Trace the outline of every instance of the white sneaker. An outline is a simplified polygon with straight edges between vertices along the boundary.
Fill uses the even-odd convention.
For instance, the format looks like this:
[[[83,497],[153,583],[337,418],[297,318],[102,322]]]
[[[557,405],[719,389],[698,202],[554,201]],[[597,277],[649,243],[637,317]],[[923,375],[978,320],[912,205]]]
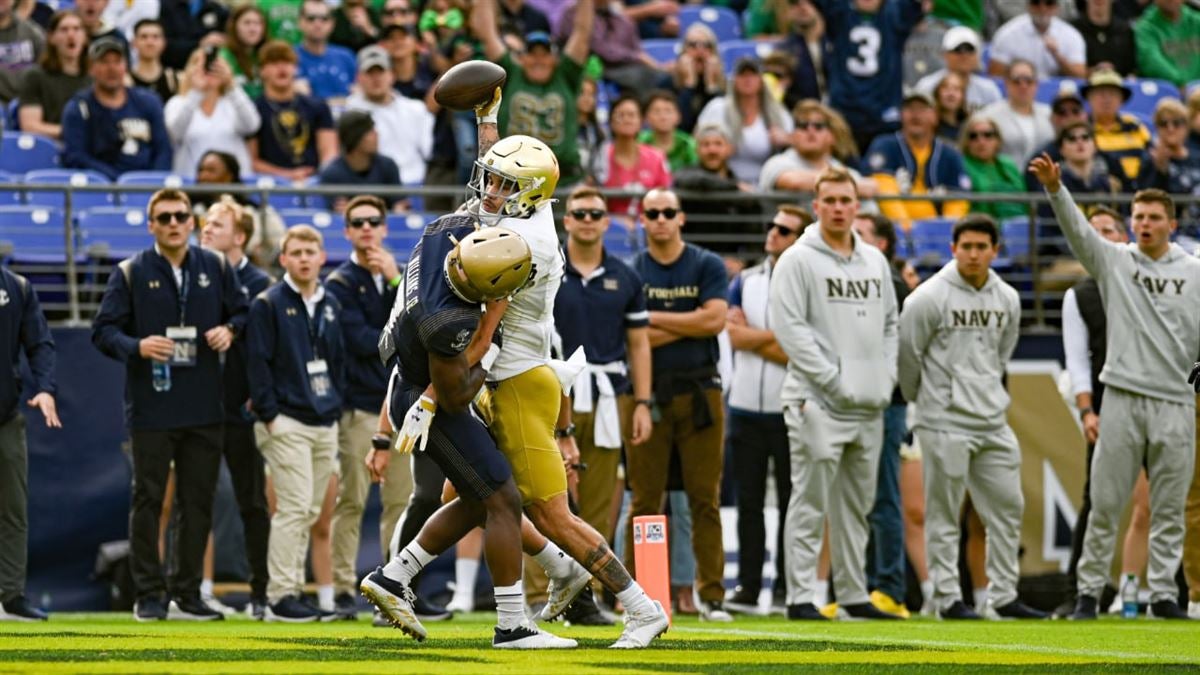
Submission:
[[[653,640],[667,631],[669,627],[669,620],[660,602],[653,601],[654,613],[647,612],[639,616],[634,616],[629,613],[625,615],[625,627],[620,637],[609,647],[615,649],[638,649],[647,647]]]
[[[1123,602],[1119,592],[1113,600],[1107,611],[1108,614],[1117,615],[1121,614],[1123,607]]]
[[[1193,600],[1189,602],[1188,609],[1188,615],[1190,619],[1200,619],[1200,601]]]
[[[700,614],[700,620],[707,622],[720,622],[724,623],[734,621],[733,617],[729,612],[724,609],[722,601],[701,601],[697,603]]]
[[[546,604],[538,616],[539,621],[549,622],[558,618],[588,585],[592,578],[592,574],[578,562],[572,561],[572,570],[570,575],[563,580],[550,579],[548,587],[548,596]]]
[[[225,616],[229,616],[237,613],[237,610],[223,603],[212,594],[201,594],[201,600],[208,608]]]
[[[414,609],[415,594],[409,586],[386,577],[380,568],[364,578],[360,586],[361,593],[397,628],[419,641],[423,641],[427,636],[427,632],[417,618]]]
[[[518,649],[523,650],[546,649],[568,649],[577,647],[577,641],[570,639],[562,638],[542,630],[533,622],[528,621],[513,629],[509,630],[503,630],[498,627],[494,628],[493,648],[500,649]]]
[[[469,613],[475,611],[474,604],[474,599],[469,597],[461,597],[456,594],[446,606],[446,610],[453,613]]]

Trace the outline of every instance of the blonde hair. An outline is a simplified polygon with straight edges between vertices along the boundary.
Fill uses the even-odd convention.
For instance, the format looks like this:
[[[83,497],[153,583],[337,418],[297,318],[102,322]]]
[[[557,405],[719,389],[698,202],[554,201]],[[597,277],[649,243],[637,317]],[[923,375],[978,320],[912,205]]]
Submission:
[[[190,199],[186,193],[176,188],[163,188],[153,193],[148,203],[146,212],[148,216],[153,217],[155,207],[158,203],[166,201],[178,201],[184,203],[186,211],[191,212],[192,206]]]
[[[324,250],[323,238],[320,232],[315,228],[309,225],[302,224],[293,226],[287,229],[280,243],[280,251],[286,253],[288,244],[293,240],[312,243],[316,243],[320,250]]]
[[[1189,109],[1179,99],[1172,97],[1160,99],[1154,109],[1153,120],[1156,124],[1164,114],[1173,114],[1184,119],[1186,124],[1189,120]],[[1196,101],[1200,106],[1200,97]]]
[[[792,111],[793,119],[798,124],[806,115],[817,114],[823,116],[834,141],[831,151],[832,155],[841,161],[846,162],[852,161],[860,153],[849,126],[844,117],[834,109],[814,99],[804,99],[796,103]]]
[[[962,125],[959,133],[958,146],[963,156],[968,156],[967,152],[967,148],[969,144],[969,136],[973,127],[979,124],[985,123],[989,125],[997,140],[997,148],[1001,147],[1003,143],[1003,138],[999,126],[992,117],[979,113],[975,113],[969,117]]]
[[[234,228],[243,234],[247,243],[252,237],[254,230],[253,217],[239,204],[228,195],[222,195],[219,200],[211,204],[205,215],[205,220],[208,221],[226,214],[232,215]]]

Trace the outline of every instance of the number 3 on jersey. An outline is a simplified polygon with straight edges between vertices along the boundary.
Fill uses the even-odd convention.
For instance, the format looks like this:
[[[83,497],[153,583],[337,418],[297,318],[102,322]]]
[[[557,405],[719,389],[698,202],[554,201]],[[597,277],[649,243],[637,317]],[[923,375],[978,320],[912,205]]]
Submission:
[[[881,36],[877,28],[871,25],[860,25],[853,28],[849,34],[849,40],[857,46],[857,53],[849,57],[846,64],[849,72],[853,75],[859,77],[871,77],[877,74],[879,69],[879,62],[878,58],[882,40]]]

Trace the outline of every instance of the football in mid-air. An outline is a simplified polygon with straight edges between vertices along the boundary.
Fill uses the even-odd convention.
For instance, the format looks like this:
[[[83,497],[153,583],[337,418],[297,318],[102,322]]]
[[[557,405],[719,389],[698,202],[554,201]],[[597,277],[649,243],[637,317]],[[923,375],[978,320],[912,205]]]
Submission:
[[[466,111],[490,100],[496,87],[502,86],[507,78],[503,67],[489,61],[479,60],[472,60],[457,64],[445,72],[435,85],[434,96],[439,105],[453,110]]]

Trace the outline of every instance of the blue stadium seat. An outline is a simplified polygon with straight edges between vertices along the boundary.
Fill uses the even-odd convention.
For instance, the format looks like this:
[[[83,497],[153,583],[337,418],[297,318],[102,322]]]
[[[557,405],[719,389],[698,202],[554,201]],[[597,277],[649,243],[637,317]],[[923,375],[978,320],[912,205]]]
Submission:
[[[314,205],[319,208],[323,208],[325,204],[323,197],[314,197],[316,204],[309,204],[304,195],[299,193],[281,194],[272,192],[269,196],[268,205],[277,210],[294,209],[304,209]],[[248,185],[252,185],[260,188],[293,187],[288,181],[271,176],[269,175],[244,177],[243,182]],[[250,195],[256,202],[260,201],[260,195]]]
[[[419,194],[411,194],[404,197],[408,202],[410,210],[414,212],[421,212],[425,210],[424,200],[424,196]],[[405,184],[405,187],[411,187],[416,188],[423,186],[419,184]]]
[[[920,265],[937,265],[948,261],[950,257],[950,246],[954,219],[936,218],[913,221],[910,233],[913,253]]]
[[[644,231],[640,223],[635,224],[635,229],[631,232],[617,222],[613,222],[604,236],[603,243],[605,250],[608,254],[613,255],[626,262],[630,262],[635,255],[643,248],[642,244]]]
[[[680,40],[670,38],[648,39],[642,41],[642,47],[647,54],[656,61],[662,64],[667,64],[675,61],[680,53],[681,45]]]
[[[19,110],[20,100],[15,98],[9,102],[5,111],[4,129],[11,131],[20,131]]]
[[[79,213],[77,220],[80,232],[81,249],[89,258],[105,261],[120,260],[131,256],[148,247],[145,210],[125,207],[101,207],[85,210]]]
[[[23,203],[23,194],[18,188],[11,190],[0,190],[0,205],[19,205]],[[18,175],[0,171],[0,183],[20,183],[23,177]]]
[[[1181,99],[1181,91],[1172,83],[1164,80],[1148,79],[1140,79],[1136,80],[1127,80],[1126,84],[1132,91],[1133,95],[1122,107],[1122,111],[1132,113],[1139,116],[1152,118],[1155,107],[1160,99],[1171,97]]]
[[[1082,87],[1087,83],[1083,80],[1074,78],[1067,78],[1049,77],[1039,81],[1035,101],[1050,105],[1058,93],[1061,83],[1066,80],[1074,80],[1079,90],[1082,91]]]
[[[405,214],[393,214],[388,216],[389,232],[385,243],[387,247],[402,265],[407,263],[413,249],[420,240],[425,226],[428,221],[427,214],[415,213]]]
[[[1003,244],[1002,253],[1003,257],[1018,265],[1022,261],[1027,262],[1031,249],[1029,225],[1029,219],[1025,217],[1015,217],[1002,221],[1001,226],[1001,239]]]
[[[66,261],[65,250],[66,246],[64,229],[65,219],[63,211],[57,208],[42,206],[15,205],[13,206],[0,206],[0,246],[12,248],[12,260],[20,262],[49,263]]]
[[[0,141],[0,170],[23,174],[31,170],[56,168],[60,166],[60,150],[56,143],[50,139],[32,134],[6,131]]]
[[[165,187],[180,188],[192,184],[192,180],[171,172],[159,171],[131,171],[118,177],[117,184],[125,186],[144,186],[154,189],[143,191],[118,193],[118,197],[122,205],[143,208],[147,206],[154,191]]]
[[[83,186],[111,185],[110,181],[105,175],[95,171],[79,169],[39,169],[25,173],[23,181],[26,185],[70,185],[75,187]],[[72,196],[72,209],[77,210],[115,205],[114,195],[110,192],[75,192]],[[31,205],[50,206],[63,209],[65,205],[65,193],[60,191],[44,191],[26,190],[26,202]]]
[[[742,37],[740,17],[737,13],[728,8],[690,5],[685,5],[680,7],[678,14],[681,35],[685,34],[688,27],[693,23],[700,22],[705,24],[714,31],[719,42],[737,39]]]
[[[328,258],[328,264],[336,264],[349,259],[352,249],[343,232],[343,218],[337,213],[320,209],[283,209],[278,212],[286,228],[301,224],[314,226],[322,234]]]
[[[732,40],[720,44],[718,49],[726,72],[731,73],[737,61],[743,57],[750,57],[760,60],[770,54],[776,48],[777,44],[773,42],[767,42],[747,40]]]

